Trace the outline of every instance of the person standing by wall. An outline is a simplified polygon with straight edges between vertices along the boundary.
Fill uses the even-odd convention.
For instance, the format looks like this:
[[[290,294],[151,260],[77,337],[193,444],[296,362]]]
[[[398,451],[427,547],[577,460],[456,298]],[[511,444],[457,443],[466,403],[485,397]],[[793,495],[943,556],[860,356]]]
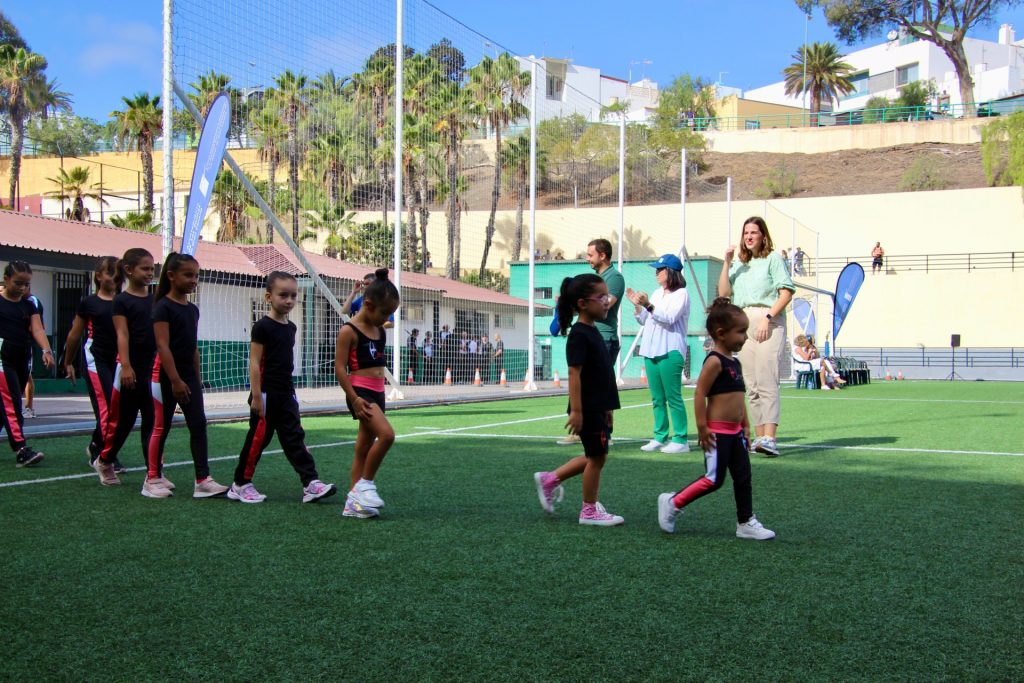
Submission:
[[[775,252],[766,222],[760,216],[753,216],[744,222],[738,260],[733,261],[738,247],[730,246],[727,250],[718,285],[718,296],[731,297],[733,303],[743,309],[750,322],[747,340],[739,354],[756,437],[751,449],[770,457],[779,455],[776,436],[780,413],[779,390],[779,365],[782,352],[786,345],[786,325],[785,310],[792,299],[795,287],[781,256]],[[795,261],[798,274],[801,266],[799,261]]]
[[[493,357],[494,369],[497,381],[500,381],[500,376],[504,368],[504,343],[501,338],[500,334],[494,334],[494,350]]]
[[[884,249],[880,246],[880,242],[877,242],[871,252],[872,262],[872,273],[874,274],[883,269]]]

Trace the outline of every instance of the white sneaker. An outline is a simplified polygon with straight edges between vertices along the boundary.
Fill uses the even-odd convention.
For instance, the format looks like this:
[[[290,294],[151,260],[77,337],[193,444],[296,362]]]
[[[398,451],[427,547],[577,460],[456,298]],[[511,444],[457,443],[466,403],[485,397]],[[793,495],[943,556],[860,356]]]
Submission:
[[[758,448],[764,437],[756,437],[749,443],[749,451],[753,453],[753,452],[757,452]]]
[[[384,502],[379,496],[374,484],[364,481],[359,481],[348,494],[348,499],[365,508],[369,508],[378,509],[384,507]]]
[[[333,484],[327,484],[318,480],[313,480],[303,490],[303,495],[302,502],[305,503],[311,502],[334,495],[338,488]]]
[[[37,416],[33,408],[25,407],[22,412],[24,418],[36,418]]]
[[[676,507],[673,501],[675,494],[670,492],[659,495],[658,500],[658,517],[659,525],[665,533],[674,533],[676,517],[682,513],[682,509]]]
[[[141,492],[142,497],[154,498],[158,499],[171,497],[173,493],[171,490],[163,486],[159,479],[153,478],[154,479],[147,478],[144,482]]]
[[[659,449],[661,453],[672,454],[683,453],[690,452],[690,446],[686,443],[671,442]]]
[[[775,532],[766,528],[753,516],[746,522],[737,524],[736,533],[737,538],[755,540],[769,540],[775,538]]]
[[[367,519],[379,516],[379,511],[372,508],[365,508],[352,500],[347,499],[343,511],[342,516],[363,519]]]
[[[640,450],[646,452],[653,452],[662,449],[666,444],[662,442],[653,439],[646,444],[640,447]]]
[[[780,453],[775,439],[770,437],[762,437],[755,443],[754,450],[768,457],[776,457],[780,455]]]
[[[578,435],[570,434],[565,437],[556,441],[556,445],[572,445],[581,444],[581,439]]]
[[[251,482],[240,486],[233,482],[226,495],[230,499],[249,504],[255,504],[263,502],[268,496],[261,494]]]
[[[209,476],[194,485],[193,498],[205,498],[218,496],[226,494],[229,490],[228,486],[221,485]]]
[[[823,386],[822,385],[821,390],[825,391],[829,391],[833,389],[832,388],[828,386]]]

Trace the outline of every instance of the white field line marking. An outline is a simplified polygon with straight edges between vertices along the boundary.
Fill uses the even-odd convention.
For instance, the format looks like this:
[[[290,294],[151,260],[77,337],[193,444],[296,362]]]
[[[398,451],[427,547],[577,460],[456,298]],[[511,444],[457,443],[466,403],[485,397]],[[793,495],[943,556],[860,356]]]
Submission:
[[[883,398],[861,397],[848,396],[844,394],[839,394],[843,396],[842,401],[881,402],[920,403],[942,403],[965,404],[987,404],[1010,405],[1024,405],[1024,401],[976,400],[930,399],[900,398]],[[828,397],[816,394],[812,395],[794,395],[786,394],[783,396],[785,400],[824,400],[833,396],[831,391]],[[798,390],[802,392],[807,390]]]
[[[564,418],[564,414],[548,416],[457,428],[447,429],[437,429],[400,435],[396,435],[396,440],[422,436],[451,434],[473,429],[490,428],[540,421]],[[88,478],[98,476],[95,472],[80,473],[35,479],[31,479],[0,483],[0,489],[26,485],[56,482]],[[347,440],[322,444],[307,445],[307,449],[329,448],[348,445],[354,445],[355,440]],[[164,468],[180,467],[193,464],[191,460],[164,463]],[[236,454],[223,456],[210,457],[207,462],[215,462],[238,459]],[[275,455],[284,453],[282,449],[266,450],[263,455]],[[143,472],[148,471],[146,467],[127,468],[129,472]],[[621,408],[628,409],[647,406],[651,404],[639,404]]]

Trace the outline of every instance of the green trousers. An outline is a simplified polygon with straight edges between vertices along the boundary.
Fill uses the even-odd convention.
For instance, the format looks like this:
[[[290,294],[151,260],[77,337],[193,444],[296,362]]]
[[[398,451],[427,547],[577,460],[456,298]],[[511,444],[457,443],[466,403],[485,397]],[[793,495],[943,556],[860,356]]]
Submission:
[[[687,444],[688,420],[682,396],[682,374],[684,367],[684,356],[678,351],[672,351],[667,354],[653,358],[645,358],[645,366],[653,405],[654,421],[654,439],[663,443],[668,441],[670,430],[669,414],[671,413],[671,422],[675,429],[672,442]]]

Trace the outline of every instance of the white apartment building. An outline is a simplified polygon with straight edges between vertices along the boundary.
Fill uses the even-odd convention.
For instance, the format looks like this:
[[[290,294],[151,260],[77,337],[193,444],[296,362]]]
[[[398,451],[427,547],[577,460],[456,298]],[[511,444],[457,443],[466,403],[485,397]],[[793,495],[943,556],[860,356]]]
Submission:
[[[652,114],[658,100],[658,84],[650,79],[644,78],[631,84],[626,80],[602,74],[600,69],[576,65],[571,60],[546,57],[517,57],[522,69],[529,72],[534,61],[538,63],[538,121],[581,113],[589,122],[601,121],[601,108],[624,101],[628,102],[627,120],[631,122],[643,122]],[[525,103],[529,107],[531,102],[528,96]]]
[[[851,79],[856,87],[854,92],[841,98],[838,104],[823,102],[822,109],[843,112],[863,109],[870,98],[878,96],[896,100],[903,86],[916,81],[934,81],[937,93],[934,105],[938,108],[963,104],[955,70],[952,63],[935,44],[892,31],[884,43],[850,53],[842,59],[854,67]],[[1005,24],[1000,27],[997,42],[967,37],[963,44],[975,82],[974,101],[980,103],[1024,93],[1024,40],[1016,41],[1012,26]],[[798,107],[803,106],[803,96],[786,96],[784,80],[769,85],[745,91],[743,98]]]

